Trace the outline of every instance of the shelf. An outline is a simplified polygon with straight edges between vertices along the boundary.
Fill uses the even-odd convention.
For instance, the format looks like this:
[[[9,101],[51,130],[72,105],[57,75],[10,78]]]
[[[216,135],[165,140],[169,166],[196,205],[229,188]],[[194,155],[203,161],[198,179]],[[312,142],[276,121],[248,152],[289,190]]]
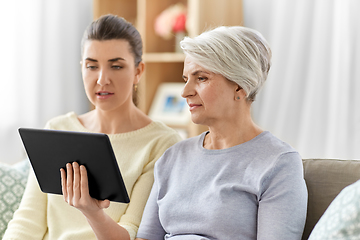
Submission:
[[[145,53],[143,56],[143,57],[144,62],[151,62],[156,63],[156,62],[160,63],[169,62],[183,62],[185,59],[185,55],[182,53],[164,52],[166,53]]]
[[[164,39],[155,33],[154,25],[157,17],[166,9],[171,6],[177,3],[182,3],[187,6],[187,0],[137,0],[137,27],[143,39],[144,47],[144,53],[160,52],[164,53],[167,52],[171,52],[175,50],[175,37],[168,39]]]
[[[242,0],[188,0],[187,7],[188,5],[188,18],[187,23],[188,29],[188,34],[190,37],[194,37],[205,31],[221,25],[229,26],[234,25],[243,25],[243,5]]]
[[[124,18],[136,26],[137,12],[137,1],[130,0],[93,0],[93,11],[94,19],[98,19],[101,16],[105,14],[113,14]]]

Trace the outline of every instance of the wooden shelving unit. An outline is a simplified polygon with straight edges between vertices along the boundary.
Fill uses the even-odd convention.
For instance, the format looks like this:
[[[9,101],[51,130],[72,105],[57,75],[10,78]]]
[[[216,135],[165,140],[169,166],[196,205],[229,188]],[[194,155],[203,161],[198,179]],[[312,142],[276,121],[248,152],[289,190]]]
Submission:
[[[148,113],[158,87],[162,82],[183,82],[182,77],[183,63],[185,56],[181,53],[175,53],[175,38],[166,40],[157,35],[154,30],[154,23],[157,16],[164,10],[170,6],[180,2],[187,6],[188,12],[188,36],[193,37],[198,35],[205,30],[211,28],[221,25],[242,25],[243,19],[242,0],[142,0],[93,0],[94,18],[96,19],[102,15],[110,13],[123,17],[134,24],[139,31],[143,39],[144,51],[143,59],[146,65],[145,72],[139,84],[138,93],[139,108],[146,113]],[[183,126],[188,132],[189,137],[197,135],[206,130],[206,127],[194,124],[190,121],[187,126]]]

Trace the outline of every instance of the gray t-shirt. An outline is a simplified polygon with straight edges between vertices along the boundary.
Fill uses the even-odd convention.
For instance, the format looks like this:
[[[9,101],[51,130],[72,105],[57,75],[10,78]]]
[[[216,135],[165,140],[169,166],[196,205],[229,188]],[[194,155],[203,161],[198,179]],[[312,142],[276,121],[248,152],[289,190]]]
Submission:
[[[289,240],[301,239],[306,217],[307,205],[307,190],[303,175],[303,167],[300,155],[290,146],[266,131],[249,141],[230,148],[218,150],[208,150],[203,147],[205,133],[178,143],[168,149],[155,165],[155,181],[142,218],[137,237],[151,240],[164,239],[218,239],[223,240],[230,239],[253,240],[258,239],[275,240],[284,239]]]

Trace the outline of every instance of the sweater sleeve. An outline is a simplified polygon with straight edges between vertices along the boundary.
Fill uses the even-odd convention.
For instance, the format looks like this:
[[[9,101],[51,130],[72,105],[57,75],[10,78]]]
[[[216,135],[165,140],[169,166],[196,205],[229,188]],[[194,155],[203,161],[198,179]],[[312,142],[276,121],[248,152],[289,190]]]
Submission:
[[[47,196],[46,194],[42,193],[38,185],[35,175],[31,169],[29,176],[26,188],[21,202],[18,210],[14,214],[13,219],[9,222],[8,227],[2,240],[21,240],[25,239],[32,240],[37,240],[42,239],[45,234],[47,230],[47,220],[46,216]]]
[[[155,175],[155,181],[154,183],[148,200],[143,214],[143,218],[141,222],[137,236],[139,238],[155,240],[158,239],[160,240],[165,238],[164,237],[166,233],[162,226],[160,222],[159,215],[159,208],[157,203],[158,189],[158,185],[156,176],[156,172]]]
[[[148,164],[146,164],[141,175],[140,175],[133,188],[130,202],[127,209],[125,213],[121,218],[119,224],[123,227],[129,232],[131,239],[135,239],[138,228],[140,224],[144,209],[154,182],[154,167],[155,163],[168,148],[181,140],[180,136],[175,133],[174,134],[170,134],[166,137],[161,138],[156,148],[152,150],[152,153],[150,153],[151,158],[149,160]]]
[[[282,154],[270,173],[263,182],[263,190],[259,200],[258,215],[258,240],[273,240],[280,239],[299,240],[301,239],[305,223],[307,207],[307,191],[305,182],[303,176],[303,167],[301,158],[297,152]]]

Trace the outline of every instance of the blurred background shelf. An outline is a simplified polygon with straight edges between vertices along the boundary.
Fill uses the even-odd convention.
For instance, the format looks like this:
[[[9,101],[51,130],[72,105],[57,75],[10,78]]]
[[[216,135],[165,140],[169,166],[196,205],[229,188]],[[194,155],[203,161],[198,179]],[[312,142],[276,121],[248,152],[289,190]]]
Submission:
[[[185,55],[182,53],[177,53],[170,52],[166,53],[145,53],[143,57],[143,60],[146,62],[162,63],[167,62],[183,62],[185,58]]]

